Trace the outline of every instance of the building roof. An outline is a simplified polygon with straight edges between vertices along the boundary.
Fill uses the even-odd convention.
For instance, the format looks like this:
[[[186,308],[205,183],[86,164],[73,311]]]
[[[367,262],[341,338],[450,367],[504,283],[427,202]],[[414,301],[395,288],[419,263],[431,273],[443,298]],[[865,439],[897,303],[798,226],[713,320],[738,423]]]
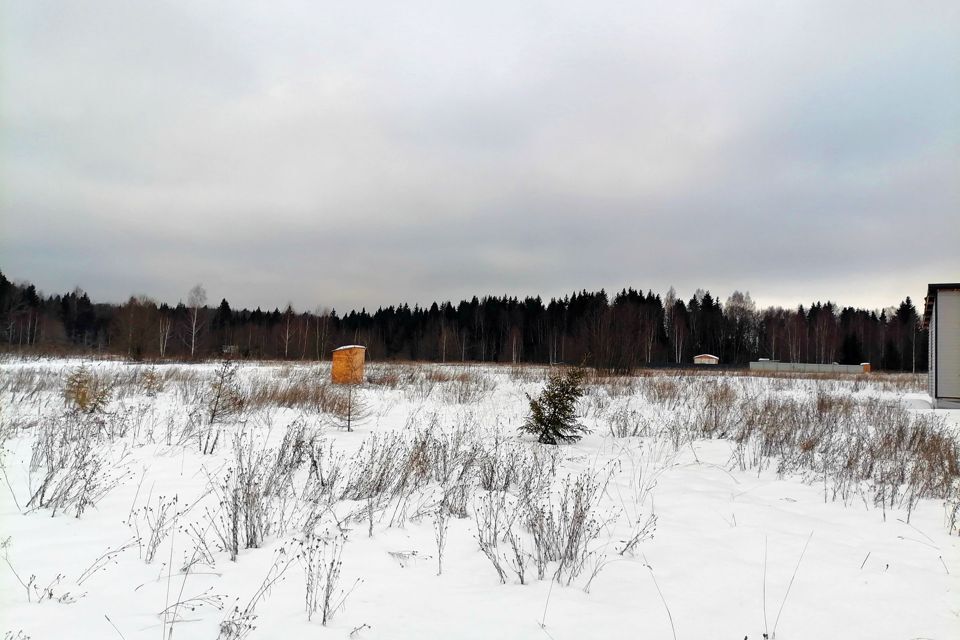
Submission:
[[[927,294],[924,300],[924,310],[921,328],[927,329],[931,318],[933,307],[937,292],[941,290],[960,290],[960,283],[941,283],[937,284],[928,284]]]
[[[335,349],[332,351],[338,351],[352,349],[366,349],[366,347],[361,345],[345,345],[347,346],[342,346]]]
[[[693,357],[696,358],[700,358],[704,357],[711,358],[718,360],[719,360],[719,357],[711,354],[699,354]]]

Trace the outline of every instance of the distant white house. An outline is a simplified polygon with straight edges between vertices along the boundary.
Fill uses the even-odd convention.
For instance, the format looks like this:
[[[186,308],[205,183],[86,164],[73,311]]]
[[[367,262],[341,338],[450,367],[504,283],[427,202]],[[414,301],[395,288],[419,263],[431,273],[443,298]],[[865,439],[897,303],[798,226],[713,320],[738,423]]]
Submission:
[[[719,357],[709,354],[702,354],[694,356],[694,364],[705,365],[715,365],[719,364]]]
[[[928,331],[929,345],[928,392],[932,400],[934,408],[960,408],[960,283],[951,284],[929,284],[924,307],[923,325]]]

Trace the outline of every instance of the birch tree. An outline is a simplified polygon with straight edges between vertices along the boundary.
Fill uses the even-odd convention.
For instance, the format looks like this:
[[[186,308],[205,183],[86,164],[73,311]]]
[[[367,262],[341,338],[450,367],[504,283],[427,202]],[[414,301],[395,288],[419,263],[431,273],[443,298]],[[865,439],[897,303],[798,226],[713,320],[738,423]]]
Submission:
[[[317,361],[323,361],[325,353],[329,326],[330,312],[326,307],[322,307],[318,305],[315,310],[317,317],[317,324],[315,336],[316,340]]]
[[[201,312],[205,307],[207,296],[206,292],[202,285],[198,283],[190,290],[188,297],[189,321],[188,334],[191,360],[195,357],[197,342],[198,337],[203,327],[204,322],[201,316]]]
[[[288,359],[290,345],[294,338],[295,328],[293,324],[293,320],[295,312],[290,301],[288,304],[284,312],[284,326],[281,337],[283,345],[284,359]]]
[[[162,360],[166,355],[167,347],[171,333],[173,324],[173,320],[169,313],[163,310],[161,310],[159,314],[158,328],[159,336],[159,356]]]

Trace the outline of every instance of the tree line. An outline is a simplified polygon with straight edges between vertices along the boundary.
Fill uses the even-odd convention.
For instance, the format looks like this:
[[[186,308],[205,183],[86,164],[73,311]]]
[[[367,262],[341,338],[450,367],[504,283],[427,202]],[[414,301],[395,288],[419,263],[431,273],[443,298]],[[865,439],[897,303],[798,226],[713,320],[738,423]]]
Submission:
[[[29,283],[12,283],[0,272],[0,344],[5,350],[41,353],[99,353],[134,359],[203,359],[228,355],[251,359],[324,360],[337,345],[365,344],[369,359],[447,362],[580,363],[625,373],[641,367],[690,364],[694,355],[708,353],[718,356],[722,364],[741,365],[759,358],[796,362],[856,364],[869,361],[877,369],[924,372],[927,366],[927,336],[920,326],[917,310],[909,297],[896,306],[877,311],[841,306],[829,301],[788,309],[777,307],[757,308],[749,294],[735,291],[724,301],[701,289],[688,300],[679,299],[672,287],[664,296],[628,287],[610,297],[604,290],[575,292],[562,298],[492,296],[413,307],[405,304],[342,314],[319,307],[311,311],[276,308],[272,311],[233,309],[226,299],[209,306],[204,288],[197,284],[185,299],[173,306],[135,295],[122,304],[94,303],[83,290],[45,296]]]

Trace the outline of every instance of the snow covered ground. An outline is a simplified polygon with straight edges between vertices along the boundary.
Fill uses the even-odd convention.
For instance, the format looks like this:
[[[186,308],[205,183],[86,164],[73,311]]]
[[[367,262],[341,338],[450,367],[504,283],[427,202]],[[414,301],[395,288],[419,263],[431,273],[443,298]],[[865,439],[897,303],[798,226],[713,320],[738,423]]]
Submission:
[[[840,419],[868,442],[884,430],[869,420],[896,420],[902,433],[957,433],[957,415],[924,410],[918,388],[881,376],[834,380],[677,375],[675,371],[634,378],[593,378],[580,405],[581,419],[593,432],[575,445],[544,447],[516,431],[547,374],[540,368],[368,365],[369,381],[351,397],[327,384],[328,365],[243,364],[235,371],[212,364],[155,366],[105,362],[7,360],[0,364],[0,423],[4,447],[0,534],[5,562],[0,567],[0,630],[9,638],[512,638],[798,638],[960,638],[960,542],[956,528],[957,489],[937,497],[929,482],[907,483],[895,492],[889,471],[839,471],[858,457],[829,437],[766,457],[759,433],[791,424],[788,410],[823,422],[823,433],[835,434]],[[106,404],[64,398],[65,387],[95,395],[99,384]],[[936,465],[938,453],[921,464],[906,458],[897,463],[915,475]],[[323,626],[323,590],[329,584],[335,611]],[[309,586],[321,601],[308,620]],[[351,431],[346,431],[344,408],[351,402]]]

